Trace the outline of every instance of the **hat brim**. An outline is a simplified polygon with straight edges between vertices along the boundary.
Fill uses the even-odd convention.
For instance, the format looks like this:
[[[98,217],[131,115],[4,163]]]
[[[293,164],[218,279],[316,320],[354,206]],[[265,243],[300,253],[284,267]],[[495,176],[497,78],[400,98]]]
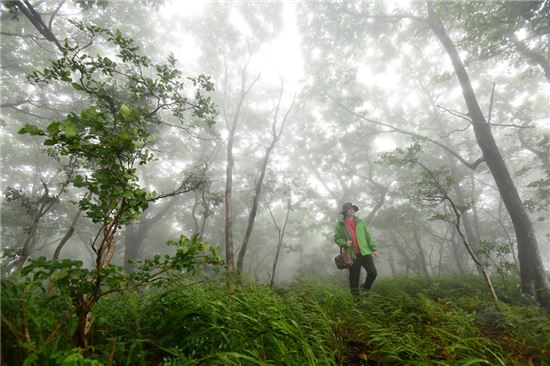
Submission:
[[[341,214],[344,214],[347,209],[352,208],[354,208],[355,212],[358,212],[359,210],[358,206],[354,205],[351,206],[342,211],[341,210]]]

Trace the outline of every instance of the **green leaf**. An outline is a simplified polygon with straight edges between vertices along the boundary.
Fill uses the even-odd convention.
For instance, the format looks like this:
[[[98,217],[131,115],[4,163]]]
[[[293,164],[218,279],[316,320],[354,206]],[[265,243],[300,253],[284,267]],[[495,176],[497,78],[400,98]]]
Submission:
[[[74,89],[81,91],[85,89],[78,83],[74,82],[70,84],[73,86]]]
[[[75,187],[83,187],[85,184],[85,179],[84,177],[80,175],[76,175],[74,178],[73,183]]]
[[[78,134],[78,129],[77,125],[74,121],[70,120],[66,120],[61,124],[61,128],[67,137],[74,137]]]
[[[81,115],[82,119],[87,120],[92,120],[96,118],[98,114],[95,108],[96,107],[88,107],[81,112]]]
[[[53,122],[48,125],[47,130],[51,135],[58,133],[60,129],[60,122]]]
[[[120,108],[120,113],[123,117],[123,118],[127,119],[131,117],[132,113],[131,109],[126,105],[124,104],[122,104]]]
[[[17,132],[20,134],[25,134],[27,133],[34,136],[41,136],[45,135],[44,131],[35,125],[29,124],[27,124]]]

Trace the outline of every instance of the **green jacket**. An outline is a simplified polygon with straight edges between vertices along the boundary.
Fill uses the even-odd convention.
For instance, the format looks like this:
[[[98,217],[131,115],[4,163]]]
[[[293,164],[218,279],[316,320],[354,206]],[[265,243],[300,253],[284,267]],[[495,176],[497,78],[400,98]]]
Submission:
[[[375,242],[370,235],[367,228],[366,224],[361,219],[354,217],[356,225],[355,225],[357,241],[362,255],[370,255],[374,251],[378,250],[377,246]],[[348,239],[351,240],[351,234],[349,233],[349,229],[345,225],[343,221],[339,221],[335,226],[335,230],[334,239],[336,243],[341,247],[346,248],[352,255],[354,259],[356,256],[355,251],[352,246],[348,248],[346,244]]]

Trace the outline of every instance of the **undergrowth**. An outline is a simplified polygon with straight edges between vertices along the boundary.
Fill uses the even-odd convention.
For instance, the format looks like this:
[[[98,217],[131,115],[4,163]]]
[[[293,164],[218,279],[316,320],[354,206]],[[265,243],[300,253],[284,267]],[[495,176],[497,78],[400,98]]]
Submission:
[[[352,300],[347,288],[329,284],[303,280],[273,289],[260,284],[244,284],[230,295],[222,284],[208,283],[193,283],[183,276],[175,276],[163,286],[113,294],[102,298],[92,311],[94,322],[89,349],[72,349],[70,335],[76,323],[68,299],[41,291],[12,276],[2,279],[2,365],[11,365],[271,365],[550,365],[550,317],[528,299],[511,289],[497,288],[503,301],[496,307],[486,295],[481,279],[474,276],[426,280],[407,278],[378,280],[369,294]]]

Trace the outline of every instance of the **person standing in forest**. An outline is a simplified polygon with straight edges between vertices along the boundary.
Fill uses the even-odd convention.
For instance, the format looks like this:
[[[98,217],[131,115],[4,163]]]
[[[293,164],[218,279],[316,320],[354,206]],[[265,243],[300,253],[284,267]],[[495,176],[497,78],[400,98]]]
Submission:
[[[377,246],[370,234],[364,221],[355,217],[355,213],[360,209],[349,201],[343,205],[341,213],[343,216],[343,220],[338,222],[335,227],[335,232],[334,239],[337,245],[338,245],[351,253],[353,258],[353,264],[349,269],[349,282],[352,295],[359,295],[359,283],[361,267],[366,268],[367,276],[363,288],[368,292],[377,276],[377,271],[375,267],[373,257],[377,256]]]

